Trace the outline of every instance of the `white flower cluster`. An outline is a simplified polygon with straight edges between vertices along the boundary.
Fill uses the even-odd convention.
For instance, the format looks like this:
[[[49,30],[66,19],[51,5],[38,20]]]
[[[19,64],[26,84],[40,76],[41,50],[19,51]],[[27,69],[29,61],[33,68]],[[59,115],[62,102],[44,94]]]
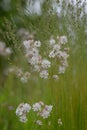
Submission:
[[[23,45],[25,50],[25,55],[29,64],[34,68],[34,71],[39,72],[40,77],[46,79],[47,79],[49,75],[48,70],[51,66],[51,62],[47,59],[46,58],[42,58],[42,57],[39,52],[39,48],[41,47],[41,42],[39,41],[34,41],[32,38],[31,40],[27,40],[23,41]]]
[[[38,114],[42,117],[44,118],[42,119],[45,119],[49,117],[52,110],[52,107],[54,106],[50,105],[45,105],[44,109]]]
[[[53,107],[52,105],[46,105],[42,102],[38,102],[34,104],[33,105],[33,109],[32,107],[33,111],[36,111],[38,116],[43,117],[41,118],[45,119],[49,117]]]
[[[36,102],[35,105],[34,103],[32,107],[33,111],[37,111],[35,112],[41,111],[41,107],[45,104],[44,103],[40,101],[41,102]]]
[[[7,56],[11,54],[12,52],[11,48],[7,47],[6,47],[5,43],[0,41],[0,55],[3,56]]]
[[[49,53],[49,58],[57,61],[58,63],[57,62],[58,66],[58,72],[59,74],[63,74],[65,72],[66,68],[68,65],[67,58],[68,60],[69,55],[67,51],[68,51],[68,48],[66,47],[65,46],[67,42],[67,37],[65,36],[57,36],[57,38],[56,39],[52,38],[50,40],[50,44],[49,45],[51,49],[51,51]],[[58,75],[54,74],[53,76],[54,80],[55,78],[58,79]]]
[[[20,77],[20,81],[23,83],[27,83],[29,78],[30,78],[30,73],[28,71],[24,72],[23,71],[22,69],[14,66],[9,68],[8,68],[6,73],[8,74],[9,73],[15,74],[19,79]]]
[[[43,125],[42,121],[41,120],[37,120],[36,123],[37,124],[41,126],[42,125]]]
[[[65,48],[67,41],[67,37],[65,36],[57,36],[57,38],[56,39],[52,38],[50,39],[48,47],[49,46],[50,46],[48,51],[51,51],[48,53],[50,54],[46,56],[50,59],[49,60],[45,58],[42,58],[42,55],[40,53],[41,42],[39,41],[34,41],[34,39],[32,38],[29,40],[27,40],[23,41],[24,51],[25,49],[25,55],[29,64],[33,67],[33,71],[38,72],[41,78],[47,79],[48,77],[52,76],[53,79],[59,79],[59,78],[58,74],[55,74],[55,73],[52,75],[49,74],[49,68],[53,67],[52,66],[52,63],[55,62],[55,58],[56,60],[58,65],[56,66],[58,66],[57,69],[59,74],[64,73],[68,64],[67,60],[69,56],[67,50],[68,52],[68,48],[66,46]]]
[[[19,105],[16,110],[16,114],[20,119],[20,121],[25,123],[27,120],[27,113],[29,113],[31,109],[33,110],[33,112],[37,113],[37,115],[36,120],[37,118],[36,122],[35,120],[36,124],[41,125],[43,124],[41,120],[38,119],[42,117],[42,119],[45,119],[49,117],[53,107],[52,105],[46,105],[41,101],[39,102],[37,102],[32,105],[32,107],[31,106],[31,105],[27,103],[23,103],[19,104]]]
[[[61,126],[63,125],[61,118],[59,118],[58,121],[58,125]]]
[[[29,113],[31,109],[31,106],[27,103],[23,104],[25,103],[21,103],[17,108],[16,110],[16,114],[20,119],[21,122],[26,122],[27,120],[27,116],[26,118],[27,114],[28,113]]]
[[[66,43],[67,43],[67,37],[65,36],[58,36],[55,38],[51,37],[49,41],[49,45],[48,43],[46,47],[48,49],[46,53],[45,54],[42,50],[41,52],[41,43],[38,39],[38,41],[35,41],[33,35],[32,35],[27,34],[27,36],[29,35],[29,40],[23,40],[23,44],[25,57],[27,61],[29,64],[30,68],[29,72],[23,72],[23,70],[22,69],[17,67],[11,68],[10,67],[9,72],[13,72],[16,76],[20,78],[21,82],[26,83],[27,83],[29,78],[34,74],[34,76],[37,72],[41,78],[45,79],[52,78],[56,80],[60,79],[59,78],[59,74],[63,74],[68,66],[68,62],[67,60],[69,56],[68,51],[69,50]]]
[[[24,42],[23,40],[23,44],[25,49],[25,54],[27,59],[29,63],[33,66],[37,65],[38,66],[39,65],[41,61],[41,57],[39,53],[38,47],[42,46],[41,45],[41,42],[39,41],[35,41],[34,43],[34,40],[25,40]]]

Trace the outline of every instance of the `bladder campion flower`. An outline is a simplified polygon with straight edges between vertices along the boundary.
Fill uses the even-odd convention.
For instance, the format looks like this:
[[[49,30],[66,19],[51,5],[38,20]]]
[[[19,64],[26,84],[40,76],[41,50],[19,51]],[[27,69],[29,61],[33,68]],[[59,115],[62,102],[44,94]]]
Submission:
[[[45,105],[44,109],[38,114],[42,117],[44,118],[42,119],[45,119],[49,117],[53,107],[52,105]]]
[[[27,114],[28,113],[29,113],[31,109],[31,108],[30,104],[26,103],[23,103],[19,104],[19,105],[16,110],[16,114],[20,119],[21,122],[26,122],[27,120],[27,116],[26,118]]]
[[[37,120],[36,123],[37,124],[41,126],[42,125],[43,125],[42,121],[41,120]]]

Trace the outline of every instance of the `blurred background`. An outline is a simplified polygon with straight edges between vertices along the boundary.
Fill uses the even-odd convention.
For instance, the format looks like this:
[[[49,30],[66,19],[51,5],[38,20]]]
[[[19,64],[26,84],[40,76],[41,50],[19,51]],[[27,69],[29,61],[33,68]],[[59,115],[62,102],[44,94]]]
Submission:
[[[77,0],[79,1],[73,0],[64,1],[58,0],[4,0],[0,0],[0,129],[3,130],[45,130],[87,130],[87,78],[86,80],[87,74],[87,1],[81,0],[83,1]],[[7,69],[10,67],[16,66],[26,71],[31,69],[29,65],[25,59],[22,45],[22,41],[34,37],[34,39],[39,40],[43,43],[41,51],[43,54],[47,46],[48,40],[52,36],[58,36],[66,35],[68,39],[67,45],[69,48],[69,52],[70,56],[68,60],[69,66],[64,74],[60,76],[59,80],[57,81],[52,80],[48,79],[49,80],[44,80],[38,77],[36,73],[28,80],[25,84],[20,81],[16,75],[7,73]],[[20,122],[16,116],[15,111],[18,105],[22,102],[27,102],[31,104],[37,101],[41,101],[41,100],[49,104],[53,104],[54,108],[52,117],[50,119],[53,124],[49,127],[46,125],[41,127],[31,123],[31,121],[24,124]],[[57,118],[61,118],[63,122],[63,127],[58,126],[57,122]],[[4,47],[5,53],[1,53],[3,49]],[[35,118],[31,116],[30,118]],[[54,68],[51,69],[54,70]]]

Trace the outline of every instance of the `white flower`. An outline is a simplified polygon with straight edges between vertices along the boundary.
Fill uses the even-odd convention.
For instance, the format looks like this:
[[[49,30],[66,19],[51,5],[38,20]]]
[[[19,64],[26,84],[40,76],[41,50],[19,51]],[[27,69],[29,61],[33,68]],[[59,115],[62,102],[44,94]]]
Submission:
[[[49,114],[52,110],[53,106],[51,105],[45,105],[45,108],[48,112],[49,110]]]
[[[49,117],[52,110],[52,107],[54,106],[50,105],[45,105],[45,108],[41,111],[40,116],[44,118],[42,119],[45,119]]]
[[[51,65],[50,61],[46,60],[48,59],[43,59],[45,60],[42,60],[41,64],[42,68],[45,68],[46,69],[51,67]]]
[[[64,66],[59,66],[59,74],[63,74],[65,71],[66,67]]]
[[[40,47],[41,46],[41,42],[39,41],[35,41],[34,44],[35,47]]]
[[[41,118],[42,116],[44,120],[45,119],[48,118],[50,114],[49,111],[43,110],[40,114]]]
[[[62,121],[59,117],[58,122],[59,126],[63,125],[62,124]]]
[[[18,68],[16,73],[17,77],[21,77],[23,74],[23,72],[21,68]]]
[[[11,48],[7,47],[7,49],[5,43],[0,41],[0,55],[5,56],[10,55],[12,52]]]
[[[9,47],[5,49],[5,51],[6,55],[10,55],[12,52],[11,47],[10,49]]]
[[[23,73],[22,69],[21,68],[17,68],[16,74],[18,78],[19,76],[22,83],[27,83],[28,80],[30,76],[30,73],[28,72]]]
[[[31,106],[27,103],[23,104],[25,103],[21,103],[21,105],[20,103],[16,110],[16,115],[20,116],[24,115],[30,111],[31,110]]]
[[[57,36],[58,41],[59,40],[59,36]]]
[[[28,82],[28,78],[24,76],[23,75],[20,79],[22,83],[27,83]]]
[[[23,104],[20,104],[16,110],[16,115],[19,116],[23,115]]]
[[[65,59],[61,61],[62,65],[62,66],[67,67],[68,67],[68,64],[67,59]]]
[[[26,103],[22,106],[24,107],[24,111],[29,112],[31,110],[31,106],[27,103]]]
[[[23,41],[23,44],[26,49],[29,49],[31,46],[31,41],[30,40],[27,40]]]
[[[67,43],[67,37],[65,36],[60,36],[59,40],[60,44],[64,44]]]
[[[57,75],[53,75],[53,79],[59,79],[59,76]]]
[[[44,103],[41,101],[39,101],[39,104],[42,106],[44,106]]]
[[[42,70],[40,73],[40,77],[46,79],[48,78],[48,74],[49,75],[47,70]]]
[[[50,58],[54,58],[56,56],[56,52],[55,54],[54,50],[50,52],[49,57]]]
[[[38,55],[39,54],[39,50],[36,48],[32,48],[32,50],[31,51],[33,56]]]
[[[40,70],[40,66],[38,65],[34,65],[34,71],[35,71],[39,72]]]
[[[32,105],[34,106],[32,107],[33,111],[41,111],[41,104],[38,102]]]
[[[30,73],[29,72],[25,72],[24,75],[27,79],[28,78],[30,77]]]
[[[23,123],[27,122],[27,118],[26,115],[22,115],[24,116],[20,116],[20,122],[24,122]]]
[[[58,54],[59,59],[60,58],[66,59],[70,56],[66,53],[68,52],[63,51],[59,51]]]
[[[39,125],[43,125],[42,121],[41,120],[37,120],[36,123]]]
[[[42,58],[38,55],[35,55],[37,56],[33,56],[30,60],[29,58],[29,63],[32,65],[36,65],[40,63],[41,59]]]
[[[55,39],[51,38],[50,41],[50,46],[52,46],[56,43]]]
[[[53,46],[53,50],[57,52],[59,51],[61,47],[59,47],[61,46],[57,44]]]
[[[23,104],[25,103],[21,103],[21,105],[20,103],[16,110],[16,114],[19,118],[21,122],[26,122],[27,120],[26,116],[28,112],[29,113],[31,109],[31,106],[27,103]]]

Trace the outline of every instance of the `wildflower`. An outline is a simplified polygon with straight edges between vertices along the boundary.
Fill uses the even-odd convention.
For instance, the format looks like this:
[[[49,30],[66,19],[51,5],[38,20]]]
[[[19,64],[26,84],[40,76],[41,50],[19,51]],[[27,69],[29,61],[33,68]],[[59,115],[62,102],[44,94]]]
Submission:
[[[44,103],[41,101],[39,101],[39,104],[42,106],[44,106]]]
[[[55,39],[51,38],[50,41],[50,46],[52,46],[56,43]]]
[[[66,53],[68,52],[63,51],[59,51],[57,56],[60,58],[66,59],[70,56]]]
[[[51,105],[46,105],[45,108],[48,112],[49,110],[49,114],[52,110],[53,106]]]
[[[20,117],[20,122],[24,122],[23,123],[27,122],[27,118],[26,115],[24,115]]]
[[[21,103],[21,105],[20,103],[16,110],[16,115],[19,116],[23,115],[27,113],[31,110],[31,106],[27,103],[23,104],[25,103]]]
[[[30,49],[34,41],[32,40],[25,40],[24,42],[23,40],[23,44],[25,48],[26,49]]]
[[[60,45],[57,44],[53,46],[53,50],[57,52],[60,50]]]
[[[63,125],[62,124],[62,121],[59,117],[58,122],[59,126]]]
[[[32,48],[31,52],[32,50],[32,55],[34,56],[39,54],[39,52],[37,48]]]
[[[54,58],[56,56],[56,52],[55,54],[54,50],[50,52],[49,57],[50,58]]]
[[[67,37],[65,36],[60,36],[59,40],[60,44],[64,44],[67,43]]]
[[[68,65],[67,59],[63,59],[65,60],[61,60],[61,65],[65,67],[65,68],[69,66]]]
[[[30,77],[30,73],[29,72],[25,72],[24,75],[27,79],[28,78]]]
[[[23,104],[25,103],[21,103],[21,105],[20,103],[16,110],[16,115],[19,117],[20,121],[25,123],[27,120],[27,116],[26,118],[27,114],[28,113],[29,113],[31,109],[31,106],[27,103]]]
[[[34,44],[35,47],[40,47],[41,46],[41,42],[39,41],[35,41]]]
[[[44,120],[45,119],[48,118],[50,114],[49,115],[49,111],[43,110],[40,114],[41,118],[42,116]]]
[[[39,112],[38,111],[40,112],[42,108],[43,105],[44,107],[44,103],[42,101],[38,101],[40,102],[36,102],[35,105],[34,103],[32,107],[33,111]]]
[[[47,79],[49,75],[48,71],[47,69],[51,67],[51,64],[52,60],[50,63],[50,61],[46,59],[42,59],[42,57],[39,52],[39,47],[41,46],[41,42],[39,40],[37,41],[32,40],[34,39],[31,39],[23,41],[23,43],[25,51],[25,57],[26,57],[29,64],[33,67],[33,71],[39,72],[41,78]],[[61,45],[64,44],[64,46],[67,41],[67,37],[65,36],[57,36],[57,44],[55,39],[51,37],[49,42],[49,46],[50,48],[48,49],[51,49],[49,53],[49,58],[53,58],[56,62],[58,58],[59,69],[59,73],[64,73],[67,66],[68,66],[67,59],[69,56],[67,52],[67,46],[66,48]],[[23,82],[27,82],[28,78],[25,78],[27,77],[22,75],[21,80]],[[56,75],[53,76],[54,79],[58,79],[58,76]]]
[[[40,116],[44,118],[42,119],[45,119],[49,117],[52,110],[52,107],[54,106],[50,105],[46,105],[44,109],[41,111]]]
[[[59,40],[59,36],[57,36],[58,41]]]
[[[59,66],[59,74],[63,74],[64,73],[66,68],[64,67],[66,66]]]
[[[31,65],[35,65],[40,64],[41,59],[39,55],[37,55],[33,56],[30,60],[29,58],[29,62]]]
[[[51,67],[51,65],[50,61],[47,60],[47,59],[43,59],[45,60],[42,60],[41,64],[42,68],[46,69]]]
[[[40,70],[40,66],[38,65],[34,65],[34,71],[35,71],[39,72]]]
[[[31,45],[31,44],[30,40],[27,40],[23,41],[23,44],[26,49],[30,49]]]
[[[48,74],[49,75],[47,70],[42,70],[40,73],[40,77],[46,79],[48,78]]]
[[[23,74],[23,72],[21,68],[18,68],[16,73],[17,77],[21,77]]]
[[[9,47],[5,49],[5,51],[6,55],[10,55],[12,52],[11,47],[10,49]]]
[[[20,78],[20,79],[22,83],[27,83],[28,81],[27,77],[23,76]]]
[[[42,121],[41,120],[37,120],[36,123],[37,124],[41,126],[42,125],[43,125]]]
[[[6,47],[5,43],[0,41],[0,55],[5,56],[10,55],[12,52],[11,48],[7,47]]]
[[[41,104],[39,102],[32,105],[34,106],[32,107],[33,111],[41,111]]]
[[[53,79],[59,79],[58,75],[53,75]]]

